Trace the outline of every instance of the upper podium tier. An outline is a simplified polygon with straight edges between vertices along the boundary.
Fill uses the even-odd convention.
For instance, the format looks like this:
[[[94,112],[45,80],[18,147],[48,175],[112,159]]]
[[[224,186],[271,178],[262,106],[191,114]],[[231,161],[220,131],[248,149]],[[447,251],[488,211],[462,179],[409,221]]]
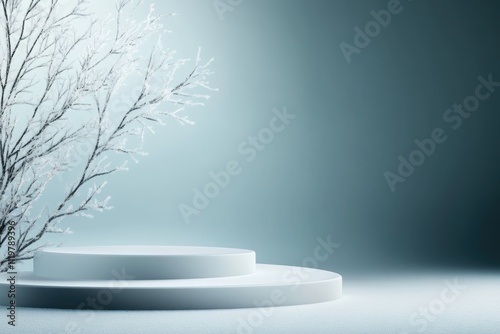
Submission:
[[[225,248],[176,246],[93,246],[91,247],[69,247],[45,248],[36,253],[34,260],[34,275],[46,278],[65,280],[107,280],[114,279],[118,276],[133,280],[176,279],[209,278],[245,275],[254,273],[256,266],[255,252],[250,250]]]

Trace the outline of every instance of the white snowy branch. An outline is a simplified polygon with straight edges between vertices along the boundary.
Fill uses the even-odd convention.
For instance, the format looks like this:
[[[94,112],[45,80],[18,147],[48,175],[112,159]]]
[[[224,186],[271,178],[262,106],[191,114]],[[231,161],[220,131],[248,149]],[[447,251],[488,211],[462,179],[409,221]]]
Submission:
[[[43,244],[44,233],[72,234],[71,229],[63,229],[58,226],[62,219],[72,216],[92,217],[94,213],[111,209],[109,196],[102,196],[106,176],[128,169],[126,161],[117,163],[107,155],[123,154],[135,161],[146,153],[141,146],[146,132],[154,132],[154,124],[162,125],[168,117],[182,124],[194,124],[185,113],[185,108],[204,105],[209,96],[206,92],[214,91],[209,82],[211,60],[202,62],[199,49],[195,59],[177,59],[174,51],[164,47],[162,17],[156,14],[152,4],[144,20],[136,20],[135,14],[143,1],[119,0],[116,5],[116,12],[104,19],[97,19],[88,9],[87,0],[74,0],[68,10],[67,2],[72,0],[54,0],[0,0],[0,271],[6,268],[7,222],[14,222],[17,230],[17,260],[30,259]],[[56,202],[44,202],[44,191],[55,179],[70,170],[74,179],[67,184],[66,191]],[[75,146],[86,144],[90,149],[84,154],[79,153],[82,162],[77,170],[69,160],[75,153]],[[154,45],[148,54],[143,51],[150,41]],[[132,101],[123,99],[124,93],[133,97]],[[129,89],[140,82],[136,90]]]

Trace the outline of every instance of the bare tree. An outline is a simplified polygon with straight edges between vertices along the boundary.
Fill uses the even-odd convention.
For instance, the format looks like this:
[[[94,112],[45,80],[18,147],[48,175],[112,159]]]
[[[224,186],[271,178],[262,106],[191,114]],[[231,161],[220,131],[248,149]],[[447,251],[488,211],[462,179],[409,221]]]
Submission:
[[[116,5],[116,13],[105,19],[98,19],[88,11],[86,0],[21,0],[0,0],[0,87],[0,271],[6,271],[9,250],[15,261],[30,259],[39,248],[44,246],[43,237],[46,233],[72,233],[69,229],[62,230],[58,225],[63,218],[73,216],[91,216],[93,212],[109,209],[109,197],[100,198],[105,182],[102,177],[127,168],[126,164],[114,163],[107,155],[126,154],[134,160],[143,155],[142,142],[145,130],[152,130],[151,125],[170,117],[184,124],[193,124],[186,116],[181,116],[184,107],[200,105],[209,97],[202,92],[211,89],[207,77],[212,74],[209,68],[211,62],[201,63],[199,52],[190,69],[188,59],[177,59],[174,51],[162,47],[162,33],[161,16],[155,15],[153,5],[144,21],[136,21],[133,16],[141,3],[134,0],[120,0]],[[66,191],[57,202],[44,202],[44,189],[61,173],[75,177],[66,186]],[[91,146],[78,169],[69,162],[77,143],[90,142]],[[148,41],[153,41],[150,52],[143,53]]]

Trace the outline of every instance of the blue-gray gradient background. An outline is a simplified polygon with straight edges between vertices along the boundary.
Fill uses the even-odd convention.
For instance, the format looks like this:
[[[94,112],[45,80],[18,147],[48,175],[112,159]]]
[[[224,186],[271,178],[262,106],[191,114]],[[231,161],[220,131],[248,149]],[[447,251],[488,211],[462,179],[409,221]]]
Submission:
[[[181,15],[165,18],[165,26],[174,32],[166,38],[166,44],[179,50],[180,57],[192,57],[201,45],[203,58],[214,57],[212,85],[219,88],[205,107],[189,110],[195,126],[180,126],[173,120],[146,137],[145,148],[150,154],[127,172],[110,177],[106,192],[112,196],[113,210],[96,216],[92,221],[84,218],[67,219],[62,225],[71,227],[75,233],[70,236],[50,236],[52,241],[64,241],[65,245],[144,244],[227,246],[254,249],[259,262],[300,265],[306,257],[312,256],[318,237],[331,240],[342,245],[319,267],[345,273],[384,268],[453,267],[487,268],[500,265],[499,220],[499,154],[500,91],[494,92],[455,132],[443,119],[444,111],[473,94],[480,75],[500,82],[500,51],[498,47],[500,3],[496,1],[402,1],[403,10],[348,63],[339,46],[342,41],[353,45],[356,26],[363,28],[372,18],[369,11],[386,9],[388,1],[266,0],[244,0],[220,19],[211,0],[157,1],[156,10],[163,13],[175,12]],[[386,171],[397,172],[399,155],[406,157],[416,148],[413,140],[429,138],[433,128],[445,129],[448,139],[403,183],[397,183],[395,192],[391,191],[384,177]],[[210,179],[209,173],[222,170],[230,159],[240,162],[243,171],[186,225],[178,208],[181,203],[192,204],[195,188],[202,189]],[[282,110],[284,106],[297,117],[250,163],[237,150],[238,145],[268,126],[275,108]],[[95,12],[106,13],[113,9],[112,0],[95,3]]]

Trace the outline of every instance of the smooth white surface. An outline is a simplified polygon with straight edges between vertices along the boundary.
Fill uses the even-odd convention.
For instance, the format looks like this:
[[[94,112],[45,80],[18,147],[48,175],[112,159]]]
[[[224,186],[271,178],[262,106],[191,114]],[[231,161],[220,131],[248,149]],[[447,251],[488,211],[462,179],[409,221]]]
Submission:
[[[139,256],[143,255],[156,256],[168,256],[215,255],[222,255],[245,254],[253,251],[243,249],[216,247],[184,246],[168,246],[160,245],[156,246],[146,245],[118,245],[116,246],[95,246],[73,247],[46,247],[39,251],[43,253],[74,254],[83,255],[105,255],[128,256]]]
[[[97,280],[56,280],[40,278],[29,272],[19,273],[17,277],[17,294],[16,303],[20,306],[38,307],[77,308],[89,298],[95,298],[101,302],[102,309],[207,309],[253,307],[267,300],[276,300],[273,304],[278,306],[314,303],[329,301],[340,298],[342,294],[342,279],[340,275],[328,271],[306,268],[259,264],[254,274],[238,276],[215,278],[163,280],[132,280],[122,279],[127,272],[119,272],[114,279],[109,281]],[[0,304],[6,305],[8,284],[5,275],[0,275]]]
[[[41,277],[62,280],[72,279],[77,280],[91,279],[98,280],[114,279],[116,273],[124,270],[131,279],[174,279],[220,277],[252,274],[255,270],[255,252],[250,250],[210,247],[168,246],[94,246],[90,247],[73,247],[45,248],[37,252],[34,261],[34,275]]]
[[[195,311],[106,311],[102,312],[66,310],[18,308],[18,322],[15,328],[6,325],[6,319],[0,320],[0,333],[39,334],[53,334],[72,333],[64,329],[74,329],[74,333],[87,334],[181,334],[233,334],[243,333],[266,334],[352,334],[363,333],[378,334],[407,333],[498,334],[500,327],[500,274],[434,273],[414,273],[408,274],[388,274],[376,276],[366,275],[362,279],[346,276],[343,298],[332,302],[315,304],[264,309],[265,315],[257,309],[213,310]],[[420,308],[425,306],[440,296],[444,285],[443,280],[452,280],[457,277],[460,283],[466,284],[467,288],[432,321],[423,332],[417,332],[419,328],[409,324],[409,317]],[[257,321],[258,326],[252,326],[245,332],[242,322],[249,324],[250,319]]]

